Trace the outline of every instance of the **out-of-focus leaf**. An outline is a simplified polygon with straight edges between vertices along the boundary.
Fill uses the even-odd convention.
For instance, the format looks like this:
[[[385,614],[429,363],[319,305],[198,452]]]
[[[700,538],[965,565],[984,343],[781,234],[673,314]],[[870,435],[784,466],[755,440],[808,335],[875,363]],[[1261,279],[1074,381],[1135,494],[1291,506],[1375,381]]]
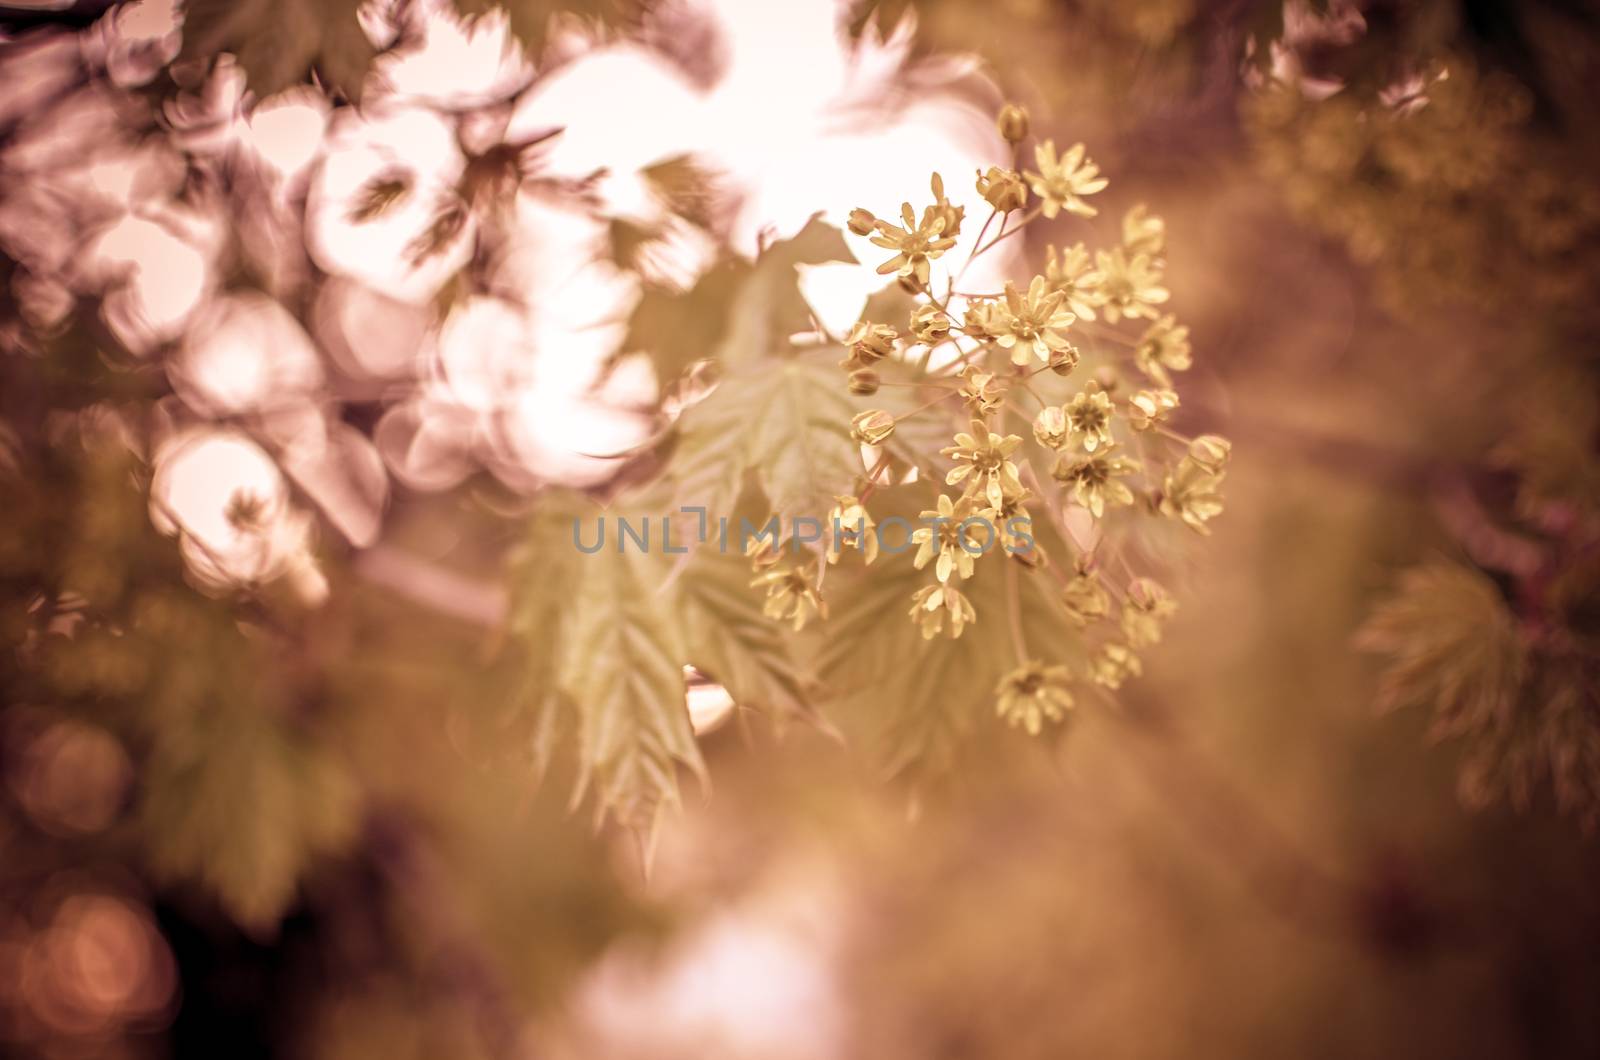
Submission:
[[[1405,573],[1397,594],[1377,608],[1361,632],[1357,642],[1366,649],[1387,656],[1390,661],[1379,686],[1378,705],[1385,710],[1414,705],[1431,705],[1435,713],[1434,732],[1441,737],[1456,736],[1496,726],[1513,708],[1526,665],[1526,649],[1512,616],[1495,585],[1483,575],[1464,567],[1441,561]]]
[[[814,218],[792,239],[770,245],[751,263],[735,259],[714,264],[688,292],[648,287],[632,315],[620,352],[650,351],[660,380],[675,380],[690,364],[710,358],[730,366],[786,348],[790,335],[813,330],[813,317],[799,290],[797,265],[853,260],[840,231]]]
[[[212,58],[222,51],[234,54],[247,76],[249,87],[262,98],[304,80],[314,70],[325,82],[352,99],[359,101],[362,83],[376,52],[356,18],[360,0],[189,0],[184,6],[184,58]]]
[[[916,299],[897,282],[892,282],[869,297],[863,308],[860,319],[874,323],[887,324],[903,332],[917,303]]]
[[[336,758],[248,698],[239,704],[215,703],[213,712],[195,715],[184,732],[170,727],[159,733],[146,769],[140,816],[144,841],[155,872],[170,880],[197,879],[206,884],[240,923],[258,931],[270,930],[293,900],[299,879],[315,858],[338,851],[354,837],[360,808],[356,785]]]
[[[1581,651],[1549,651],[1525,637],[1494,583],[1472,569],[1441,561],[1407,572],[1396,595],[1378,607],[1360,634],[1360,646],[1389,657],[1378,694],[1381,707],[1423,706],[1434,710],[1433,735],[1462,738],[1459,793],[1468,806],[1481,807],[1500,797],[1524,812],[1547,784],[1560,810],[1576,815],[1588,829],[1600,825],[1600,727],[1595,723],[1591,664]]]
[[[514,592],[507,621],[511,642],[496,666],[506,677],[502,686],[510,701],[486,704],[472,714],[527,751],[538,776],[545,774],[560,737],[562,721],[571,706],[561,691],[559,665],[567,631],[566,610],[579,591],[584,556],[571,541],[572,521],[584,510],[567,494],[550,493],[535,514],[512,569]]]
[[[693,363],[715,356],[727,332],[732,304],[749,279],[750,266],[741,262],[726,262],[714,266],[688,291],[680,292],[651,287],[646,289],[631,317],[621,352],[648,351],[654,361],[657,377],[665,383],[678,378]]]
[[[727,344],[722,352],[723,359],[730,362],[767,353],[786,345],[791,335],[814,331],[814,317],[799,288],[797,266],[856,261],[839,229],[814,216],[793,238],[769,245],[757,258],[753,275],[737,307]]]
[[[642,169],[641,175],[674,214],[704,229],[710,229],[715,218],[717,207],[716,178],[689,155],[679,155]]]

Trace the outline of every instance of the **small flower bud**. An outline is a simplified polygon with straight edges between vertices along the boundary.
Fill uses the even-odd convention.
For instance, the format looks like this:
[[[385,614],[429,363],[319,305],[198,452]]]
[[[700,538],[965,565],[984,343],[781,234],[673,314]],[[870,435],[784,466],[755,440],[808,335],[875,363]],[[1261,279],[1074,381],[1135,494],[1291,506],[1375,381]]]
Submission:
[[[847,223],[848,230],[859,236],[868,236],[875,230],[877,220],[871,212],[862,208],[856,208],[850,212]]]
[[[1020,209],[1026,204],[1027,188],[1019,174],[1013,170],[990,167],[987,173],[979,175],[976,186],[978,193],[996,210],[1005,214]]]
[[[1079,363],[1080,351],[1074,346],[1070,344],[1058,349],[1052,349],[1048,363],[1050,369],[1058,376],[1065,376],[1071,373]]]
[[[1214,474],[1220,472],[1226,464],[1231,454],[1231,443],[1220,435],[1208,434],[1195,438],[1189,447],[1189,456],[1204,469]]]
[[[1017,104],[1007,103],[1000,110],[997,121],[997,126],[1001,136],[1009,143],[1016,144],[1027,138],[1029,131],[1029,117],[1027,111]]]
[[[859,413],[852,418],[852,436],[858,443],[875,446],[885,443],[894,433],[896,422],[892,414],[884,410],[870,410]]]
[[[922,304],[914,312],[911,319],[912,333],[917,342],[932,346],[941,343],[948,337],[951,327],[951,319],[936,306],[931,304]]]
[[[1040,411],[1034,422],[1033,427],[1036,440],[1043,446],[1050,449],[1060,449],[1065,443],[1070,430],[1069,422],[1064,409],[1060,406],[1049,406]]]
[[[876,393],[880,386],[880,378],[877,372],[863,368],[850,373],[847,384],[850,393],[861,396],[869,396]]]

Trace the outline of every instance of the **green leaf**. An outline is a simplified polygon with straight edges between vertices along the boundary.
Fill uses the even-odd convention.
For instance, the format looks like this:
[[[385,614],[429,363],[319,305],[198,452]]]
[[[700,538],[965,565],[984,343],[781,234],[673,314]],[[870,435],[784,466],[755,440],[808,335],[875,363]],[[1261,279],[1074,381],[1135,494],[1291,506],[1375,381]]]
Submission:
[[[692,363],[709,358],[733,366],[787,348],[790,335],[814,330],[813,315],[800,293],[797,265],[854,260],[839,230],[813,218],[794,238],[767,246],[753,264],[733,257],[712,266],[688,292],[647,287],[630,318],[628,331],[619,353],[646,351],[651,355],[662,383],[678,378]],[[638,236],[622,233],[625,243],[617,246],[626,253],[625,241]]]
[[[213,58],[221,52],[234,53],[246,75],[249,88],[262,98],[307,80],[313,70],[326,83],[352,100],[359,100],[362,83],[376,53],[357,19],[360,0],[188,0],[184,8],[183,58]]]
[[[800,292],[797,266],[839,262],[855,262],[841,231],[814,216],[793,238],[770,245],[756,258],[753,273],[737,305],[720,358],[728,364],[787,348],[792,335],[814,330],[814,315]]]
[[[581,584],[583,555],[571,541],[572,523],[588,509],[580,498],[553,490],[543,495],[511,566],[513,593],[507,625],[508,642],[490,666],[491,702],[471,704],[459,713],[461,738],[480,759],[526,754],[537,776],[542,778],[548,769],[571,708],[559,685],[559,660],[564,647],[568,609]]]
[[[341,850],[354,836],[361,806],[355,782],[336,759],[252,698],[233,703],[214,702],[212,711],[194,717],[188,730],[170,728],[157,732],[146,768],[138,820],[154,872],[169,880],[199,879],[239,923],[258,932],[271,931],[295,897],[297,883],[315,858]]]
[[[1060,608],[1054,582],[1046,571],[1008,570],[1016,565],[998,547],[979,559],[973,577],[957,585],[973,604],[978,619],[958,638],[925,639],[909,615],[915,590],[935,582],[931,569],[915,570],[912,549],[898,550],[905,536],[902,527],[885,528],[885,520],[895,516],[915,523],[920,511],[933,507],[935,492],[921,484],[879,492],[870,509],[883,534],[884,551],[874,565],[831,580],[830,617],[817,663],[831,715],[875,724],[892,772],[915,777],[938,775],[957,763],[962,747],[976,738],[977,726],[993,722],[996,685],[1021,662],[1012,631],[1012,585],[1029,656],[1047,663],[1067,665],[1077,675],[1086,672],[1086,645]]]
[[[1397,594],[1377,607],[1357,638],[1361,648],[1388,656],[1390,661],[1380,683],[1378,702],[1383,710],[1415,705],[1431,705],[1435,712],[1434,734],[1445,737],[1493,728],[1514,703],[1527,666],[1526,649],[1513,616],[1492,580],[1464,566],[1441,561],[1406,572]]]
[[[914,296],[909,293],[897,282],[890,282],[867,299],[859,319],[874,323],[887,324],[902,332],[906,332],[912,314],[918,304]]]
[[[811,705],[816,683],[804,676],[791,651],[791,636],[763,614],[761,593],[750,586],[750,564],[730,545],[726,551],[709,546],[697,550],[679,578],[689,663],[722,685],[740,707],[763,710],[774,717],[796,716],[821,721]]]
[[[558,674],[559,686],[577,713],[581,776],[579,794],[593,786],[599,811],[637,829],[651,824],[661,806],[678,801],[676,768],[680,763],[703,775],[703,765],[688,716],[683,670],[687,655],[662,555],[619,550],[608,541],[607,547],[575,559],[581,578],[571,597],[559,601],[566,613]],[[613,539],[620,515],[606,514]]]
[[[731,260],[714,266],[686,293],[648,286],[630,317],[627,334],[619,352],[647,351],[653,359],[658,380],[665,384],[680,377],[691,364],[717,355],[729,329],[733,303],[750,278],[751,266]]]
[[[612,816],[636,831],[649,831],[662,807],[678,800],[677,766],[685,765],[703,776],[703,766],[688,716],[683,668],[688,661],[677,597],[661,547],[659,516],[650,517],[648,554],[631,543],[621,552],[620,520],[642,527],[642,512],[602,511],[577,495],[553,491],[544,495],[514,569],[514,595],[508,628],[520,666],[520,732],[531,730],[539,764],[547,761],[563,718],[575,722],[579,778],[574,803],[593,791],[598,817]],[[580,550],[590,547],[604,527],[605,543],[592,553]]]
[[[674,214],[705,230],[711,229],[716,221],[720,196],[715,174],[695,161],[692,155],[678,155],[646,167],[640,174]]]
[[[679,422],[678,443],[668,468],[676,481],[679,504],[706,506],[711,520],[729,514],[739,496],[747,472],[752,472],[773,509],[787,519],[805,516],[820,518],[832,507],[834,495],[850,492],[863,472],[858,447],[850,435],[850,422],[857,409],[844,391],[837,368],[816,358],[770,358],[745,365],[721,382],[709,397],[686,412]]]

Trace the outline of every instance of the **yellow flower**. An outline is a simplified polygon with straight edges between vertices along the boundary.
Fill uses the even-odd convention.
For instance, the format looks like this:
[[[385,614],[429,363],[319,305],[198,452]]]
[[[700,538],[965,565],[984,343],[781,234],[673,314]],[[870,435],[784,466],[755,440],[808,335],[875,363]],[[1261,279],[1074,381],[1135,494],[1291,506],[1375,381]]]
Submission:
[[[1066,443],[1070,428],[1066,412],[1061,406],[1047,406],[1036,416],[1033,426],[1035,437],[1041,446],[1051,449],[1061,449]]]
[[[879,446],[887,441],[894,433],[896,422],[892,414],[884,410],[868,410],[857,414],[852,419],[852,438],[860,444]]]
[[[1076,316],[1085,320],[1095,320],[1095,308],[1101,301],[1099,290],[1105,275],[1095,267],[1088,249],[1081,242],[1058,253],[1053,245],[1047,247],[1046,280],[1053,289],[1063,294],[1067,306]]]
[[[962,525],[970,518],[978,518],[971,503],[965,498],[954,504],[948,495],[940,495],[936,509],[920,512],[922,524],[911,533],[909,540],[920,546],[913,565],[919,570],[936,557],[935,574],[940,583],[948,582],[952,573],[958,573],[963,580],[972,576],[976,560],[990,543],[977,532],[978,527]]]
[[[925,303],[918,306],[911,316],[911,331],[916,342],[931,346],[938,345],[948,337],[952,324],[948,315],[932,303]]]
[[[869,211],[862,208],[852,209],[848,216],[847,227],[854,234],[860,236],[867,236],[873,232],[877,223],[877,218]]]
[[[1220,486],[1224,476],[1208,470],[1191,457],[1184,457],[1176,468],[1165,476],[1159,506],[1160,511],[1165,517],[1178,519],[1202,535],[1208,535],[1210,530],[1206,522],[1222,513],[1224,506]]]
[[[1073,488],[1073,499],[1097,518],[1102,517],[1106,507],[1132,504],[1134,498],[1131,489],[1119,479],[1140,469],[1136,461],[1115,454],[1117,446],[1112,444],[1080,457],[1062,456],[1051,473],[1057,480]]]
[[[1106,319],[1114,325],[1123,317],[1155,319],[1157,313],[1153,307],[1169,301],[1170,291],[1161,285],[1161,272],[1146,254],[1136,254],[1130,258],[1122,247],[1096,252],[1096,264],[1103,277],[1099,292]]]
[[[1141,662],[1128,645],[1113,641],[1099,646],[1090,657],[1091,676],[1096,683],[1113,690],[1120,688],[1126,678],[1139,675],[1142,671]]]
[[[844,548],[857,548],[863,553],[865,563],[870,564],[876,559],[879,549],[879,538],[875,530],[875,523],[858,498],[852,495],[840,495],[835,498],[836,502],[828,517],[829,534],[826,555],[829,563],[837,563]]]
[[[1081,570],[1063,587],[1062,600],[1070,618],[1082,629],[1104,617],[1109,613],[1111,602],[1110,596],[1097,575],[1091,571]]]
[[[878,267],[878,274],[895,274],[904,278],[913,278],[925,287],[928,283],[930,261],[938,258],[956,243],[955,238],[945,234],[949,214],[936,206],[926,208],[919,223],[911,204],[903,203],[901,216],[903,228],[879,219],[876,223],[876,234],[870,239],[875,245],[896,251],[896,256]]]
[[[1031,533],[1031,518],[1025,506],[1033,497],[1032,492],[1025,489],[1018,494],[1006,497],[999,508],[987,508],[979,513],[993,527],[998,541],[1010,557],[1042,561],[1043,555]]]
[[[1028,112],[1018,104],[1008,103],[1000,109],[997,120],[997,128],[1001,135],[1008,143],[1016,144],[1027,138],[1029,130],[1029,119]]]
[[[1085,146],[1081,143],[1075,144],[1058,158],[1053,141],[1047,141],[1036,146],[1035,159],[1040,171],[1025,174],[1034,193],[1042,200],[1042,211],[1045,217],[1053,219],[1063,210],[1082,217],[1094,217],[1098,211],[1083,200],[1082,196],[1098,193],[1108,185],[1107,180],[1098,176],[1098,166],[1085,158]]]
[[[1196,437],[1190,444],[1188,454],[1193,460],[1206,470],[1220,475],[1227,463],[1231,453],[1231,443],[1224,437],[1212,433]]]
[[[956,445],[941,449],[942,455],[955,459],[956,465],[947,474],[946,485],[957,485],[969,479],[968,492],[987,498],[990,507],[1000,508],[1006,496],[1020,494],[1022,490],[1017,468],[1010,458],[1022,444],[1021,436],[996,434],[989,431],[983,422],[974,419],[971,433],[958,433],[955,437]]]
[[[957,207],[951,204],[945,194],[942,178],[937,172],[931,176],[931,189],[936,202],[932,208],[936,217],[944,221],[942,229],[943,234],[952,239],[958,235],[964,216],[964,207]]]
[[[994,374],[986,371],[976,364],[969,364],[962,372],[963,384],[958,392],[966,401],[970,411],[976,414],[983,414],[998,408],[1004,401],[1006,394],[1006,387],[1003,381]]]
[[[817,571],[815,560],[798,567],[785,566],[776,568],[759,575],[750,582],[751,586],[764,588],[768,594],[763,610],[767,617],[777,621],[788,621],[796,632],[800,631],[813,615],[826,617],[826,606],[816,588]]]
[[[1176,325],[1176,318],[1169,314],[1163,316],[1148,327],[1134,351],[1135,362],[1141,371],[1165,387],[1172,386],[1171,371],[1186,371],[1192,364],[1189,327]]]
[[[1159,259],[1164,255],[1166,247],[1166,232],[1164,219],[1149,214],[1146,204],[1141,203],[1132,207],[1124,217],[1122,224],[1123,246],[1129,254],[1144,254],[1153,259]]]
[[[1018,173],[1012,170],[991,166],[987,172],[978,176],[976,186],[979,195],[997,211],[1003,214],[1019,210],[1025,205],[1027,197],[1027,187]]]
[[[1069,690],[1070,672],[1064,665],[1047,666],[1040,662],[1031,660],[1001,679],[996,690],[996,713],[1014,727],[1020,725],[1031,735],[1039,735],[1045,721],[1060,722],[1074,705],[1074,700]]]
[[[888,356],[894,349],[899,336],[897,330],[890,326],[862,321],[855,323],[845,340],[849,354],[839,365],[845,368],[866,368]]]
[[[1073,397],[1064,408],[1069,430],[1068,442],[1081,446],[1088,454],[1113,444],[1110,428],[1115,409],[1110,397],[1101,390],[1098,383],[1091,381],[1084,390]]]
[[[975,610],[965,596],[955,587],[945,584],[940,584],[919,589],[914,595],[910,614],[920,627],[924,639],[930,639],[943,631],[946,617],[950,619],[951,625],[950,634],[951,638],[959,638],[966,625],[976,622]]]
[[[1137,578],[1129,585],[1126,600],[1121,615],[1121,626],[1124,637],[1132,648],[1138,649],[1153,646],[1161,640],[1162,624],[1176,611],[1177,605],[1159,584],[1147,578]]]
[[[1062,331],[1074,322],[1075,316],[1064,308],[1064,296],[1057,292],[1050,291],[1044,278],[1036,275],[1031,282],[1026,296],[1019,295],[1014,286],[1007,283],[1004,309],[990,329],[998,345],[1011,351],[1011,360],[1018,365],[1026,365],[1032,358],[1048,364],[1053,351],[1071,346]]]
[[[1142,431],[1148,430],[1166,420],[1169,414],[1179,406],[1178,394],[1169,388],[1156,390],[1141,390],[1129,399],[1128,418],[1130,424],[1135,430]]]
[[[780,542],[772,535],[757,534],[750,535],[745,543],[744,554],[750,561],[752,571],[759,573],[774,568],[782,559]]]

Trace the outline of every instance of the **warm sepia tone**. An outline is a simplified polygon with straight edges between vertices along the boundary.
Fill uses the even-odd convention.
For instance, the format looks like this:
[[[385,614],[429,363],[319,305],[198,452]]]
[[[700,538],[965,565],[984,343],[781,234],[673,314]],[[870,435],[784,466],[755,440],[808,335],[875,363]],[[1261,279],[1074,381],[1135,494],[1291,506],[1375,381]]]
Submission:
[[[1256,1057],[1590,1058],[1600,1050],[1600,8],[1576,0],[17,0],[0,9],[0,1055],[55,1060],[250,1057],[299,1060],[865,1060]]]

